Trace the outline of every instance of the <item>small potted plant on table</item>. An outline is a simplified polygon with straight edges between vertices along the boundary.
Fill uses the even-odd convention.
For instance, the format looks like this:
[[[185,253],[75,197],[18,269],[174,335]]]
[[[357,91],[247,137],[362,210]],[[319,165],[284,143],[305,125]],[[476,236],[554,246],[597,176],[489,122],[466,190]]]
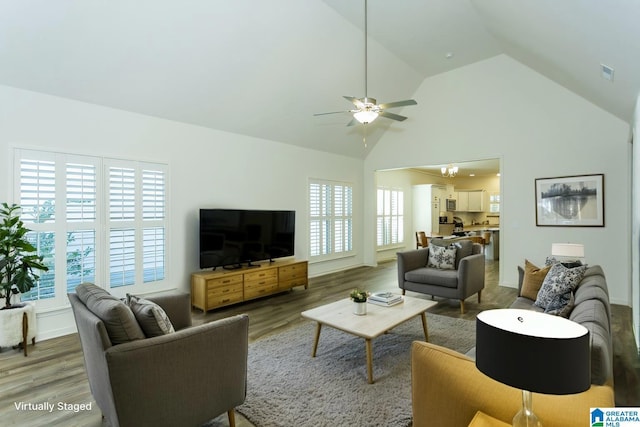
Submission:
[[[359,289],[355,289],[350,292],[350,297],[354,303],[354,314],[359,315],[365,315],[367,306],[366,301],[367,301],[368,293],[365,291]]]

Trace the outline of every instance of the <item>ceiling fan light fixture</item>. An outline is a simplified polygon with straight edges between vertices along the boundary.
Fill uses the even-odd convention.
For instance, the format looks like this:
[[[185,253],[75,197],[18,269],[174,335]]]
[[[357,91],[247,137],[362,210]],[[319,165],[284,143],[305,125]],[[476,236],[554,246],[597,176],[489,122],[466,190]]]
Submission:
[[[367,124],[372,122],[377,118],[379,114],[377,112],[370,110],[364,110],[353,113],[353,116],[357,121],[363,124]]]

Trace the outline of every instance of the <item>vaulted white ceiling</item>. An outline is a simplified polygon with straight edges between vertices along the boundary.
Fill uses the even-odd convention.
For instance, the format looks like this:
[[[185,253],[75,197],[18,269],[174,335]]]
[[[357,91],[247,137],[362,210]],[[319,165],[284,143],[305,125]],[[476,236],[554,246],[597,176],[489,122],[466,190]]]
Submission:
[[[403,123],[380,118],[371,125],[347,127],[348,114],[313,117],[318,112],[347,110],[352,107],[342,96],[364,97],[364,0],[190,0],[186,1],[168,0],[0,0],[0,84],[241,134],[357,157],[367,156],[362,143],[363,128],[371,148],[385,131],[402,132]],[[369,0],[369,54],[368,95],[383,103],[410,98],[425,78],[504,53],[630,123],[635,99],[640,89],[640,2],[628,0],[427,0]],[[601,78],[601,63],[614,68],[614,82]],[[392,111],[412,118],[411,106]]]

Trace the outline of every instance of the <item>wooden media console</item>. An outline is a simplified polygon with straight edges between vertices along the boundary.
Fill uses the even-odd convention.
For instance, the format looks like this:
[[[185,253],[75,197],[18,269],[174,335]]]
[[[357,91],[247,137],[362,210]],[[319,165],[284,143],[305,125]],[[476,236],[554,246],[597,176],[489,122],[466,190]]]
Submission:
[[[259,263],[251,267],[244,267],[232,270],[204,271],[192,273],[191,278],[191,305],[205,312],[215,308],[233,304],[289,290],[297,286],[308,288],[308,261],[286,260],[280,261]]]

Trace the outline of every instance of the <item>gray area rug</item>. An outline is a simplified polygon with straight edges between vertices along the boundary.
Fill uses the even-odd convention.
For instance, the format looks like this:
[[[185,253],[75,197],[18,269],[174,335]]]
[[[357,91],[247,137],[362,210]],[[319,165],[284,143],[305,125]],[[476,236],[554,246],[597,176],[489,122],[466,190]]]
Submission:
[[[257,427],[354,426],[411,426],[411,383],[410,348],[413,340],[424,340],[420,318],[416,316],[388,333],[373,340],[373,352],[374,384],[368,384],[364,340],[328,327],[323,327],[316,358],[310,357],[315,331],[315,322],[308,321],[276,334],[259,339],[249,346],[248,374],[248,389],[246,402],[236,409]],[[465,353],[475,345],[475,322],[427,313],[429,341]]]

